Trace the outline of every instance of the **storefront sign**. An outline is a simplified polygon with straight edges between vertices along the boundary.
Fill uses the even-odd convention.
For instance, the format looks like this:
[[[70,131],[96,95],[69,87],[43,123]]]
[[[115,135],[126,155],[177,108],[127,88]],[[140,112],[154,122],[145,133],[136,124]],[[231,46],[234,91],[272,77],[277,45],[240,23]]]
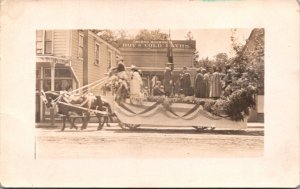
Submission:
[[[170,43],[166,40],[149,41],[137,40],[126,40],[121,42],[120,48],[149,48],[154,49],[167,48],[169,44]],[[184,49],[195,49],[195,41],[193,40],[172,40],[173,48]]]

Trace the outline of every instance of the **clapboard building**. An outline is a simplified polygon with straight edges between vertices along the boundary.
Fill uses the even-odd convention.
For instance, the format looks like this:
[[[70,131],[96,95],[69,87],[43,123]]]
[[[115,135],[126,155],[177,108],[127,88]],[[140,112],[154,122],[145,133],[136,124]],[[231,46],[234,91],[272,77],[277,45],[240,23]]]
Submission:
[[[64,90],[69,91],[91,83],[105,77],[105,73],[112,67],[116,66],[117,62],[117,56],[121,54],[118,49],[111,45],[89,30],[37,30],[36,33],[36,115],[37,121],[45,120],[49,112],[45,109],[44,104],[40,102],[39,93],[42,89],[45,91],[59,91]],[[91,92],[96,93],[100,93],[100,89],[96,88]]]
[[[168,40],[139,41],[141,40],[124,40],[120,42],[120,50],[124,59],[126,67],[132,64],[146,71],[151,71],[158,70],[156,71],[164,70],[166,64],[168,60],[167,58]],[[189,67],[193,67],[193,57],[196,47],[196,41],[192,40],[173,40],[173,57],[175,65],[175,69],[182,68],[184,66]]]

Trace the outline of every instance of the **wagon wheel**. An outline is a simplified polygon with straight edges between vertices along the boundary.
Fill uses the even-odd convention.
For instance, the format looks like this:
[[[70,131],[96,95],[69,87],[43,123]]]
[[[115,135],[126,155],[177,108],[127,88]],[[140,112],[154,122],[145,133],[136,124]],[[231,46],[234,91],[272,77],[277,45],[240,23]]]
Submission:
[[[120,127],[125,130],[133,130],[139,127],[141,125],[139,124],[130,124],[122,123],[120,120],[119,125]]]
[[[125,125],[129,130],[133,130],[137,129],[140,125],[141,124],[125,124]]]
[[[193,128],[194,128],[198,131],[203,131],[207,129],[209,127],[199,126],[193,126]]]
[[[125,124],[120,121],[119,120],[119,125],[122,129],[126,129],[126,128]]]

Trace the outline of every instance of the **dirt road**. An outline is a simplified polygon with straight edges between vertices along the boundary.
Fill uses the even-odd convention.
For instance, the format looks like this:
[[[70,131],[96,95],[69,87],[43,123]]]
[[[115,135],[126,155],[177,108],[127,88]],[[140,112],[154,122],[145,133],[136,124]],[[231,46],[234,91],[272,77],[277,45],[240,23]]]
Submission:
[[[53,158],[144,158],[170,158],[191,157],[195,158],[200,157],[256,157],[263,156],[264,136],[263,128],[250,128],[242,131],[226,130],[219,130],[198,132],[191,128],[178,127],[174,128],[165,127],[161,128],[155,127],[143,127],[133,131],[123,130],[119,127],[115,125],[109,127],[105,127],[100,131],[96,131],[96,124],[90,124],[86,130],[71,130],[68,128],[62,133],[59,127],[55,128],[36,128],[36,159]]]

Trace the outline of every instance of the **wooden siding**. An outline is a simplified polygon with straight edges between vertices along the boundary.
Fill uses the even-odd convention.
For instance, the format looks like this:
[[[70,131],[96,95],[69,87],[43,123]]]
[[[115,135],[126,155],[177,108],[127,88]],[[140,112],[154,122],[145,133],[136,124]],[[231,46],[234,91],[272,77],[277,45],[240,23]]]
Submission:
[[[109,70],[109,60],[108,55],[109,57],[109,50],[112,54],[112,67],[116,66],[116,56],[117,52],[113,49],[111,48],[105,43],[100,39],[92,34],[89,33],[88,40],[88,83],[91,83],[103,78],[107,75],[105,75]],[[99,51],[100,56],[99,60],[99,64],[95,64],[96,57],[96,53],[95,48],[96,44],[99,44],[100,48],[100,53]],[[96,95],[100,95],[101,93],[101,88],[100,90],[101,85],[89,91]]]
[[[79,87],[83,85],[83,59],[78,57],[79,39],[79,31],[77,30],[71,30],[71,65],[79,81]]]
[[[65,30],[54,30],[53,35],[53,52],[54,56],[63,57],[68,57],[69,55],[69,51],[68,40],[67,36],[68,37],[67,33],[69,33]]]
[[[126,66],[131,66],[132,64],[138,67],[157,67],[164,68],[168,60],[167,57],[167,52],[165,51],[151,51],[149,50],[148,52],[144,51],[140,52],[134,51],[122,51],[122,55],[124,58],[124,62]],[[190,67],[194,66],[193,65],[193,51],[188,50],[186,51],[174,51],[174,58],[173,56],[174,63],[177,68],[185,66]]]
[[[90,83],[103,78],[108,71],[109,63],[108,61],[109,49],[112,54],[112,67],[117,66],[116,59],[116,54],[120,55],[119,52],[94,34],[89,31],[85,32],[82,30],[54,30],[53,43],[53,52],[54,56],[70,58],[71,66],[74,71],[74,73],[79,82],[79,87],[83,86],[83,79],[84,75],[83,71],[83,58],[79,57],[79,34],[88,34],[87,55],[87,73],[88,83]],[[100,47],[100,61],[99,65],[95,65],[95,44],[96,40]]]
[[[108,63],[108,53],[107,46],[101,42],[91,35],[89,35],[88,40],[89,40],[88,45],[88,54],[89,58],[88,63],[88,82],[91,83],[96,81],[100,79],[105,77],[105,73],[107,73]],[[100,48],[99,55],[100,53],[99,64],[95,64],[96,56],[95,47],[97,42],[98,45],[99,43]],[[100,86],[99,86],[95,88],[90,91],[96,95],[101,95]]]

